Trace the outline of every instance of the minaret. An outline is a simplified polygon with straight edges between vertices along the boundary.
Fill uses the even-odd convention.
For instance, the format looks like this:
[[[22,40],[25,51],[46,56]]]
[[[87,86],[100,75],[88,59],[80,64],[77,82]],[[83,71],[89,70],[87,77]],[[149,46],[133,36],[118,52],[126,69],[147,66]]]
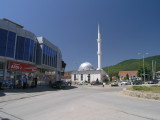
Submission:
[[[98,53],[97,51],[98,59],[98,66],[97,70],[101,70],[102,65],[101,64],[101,53],[102,55],[101,48],[101,39],[99,27],[99,23],[98,25],[98,40],[97,38],[98,46]]]

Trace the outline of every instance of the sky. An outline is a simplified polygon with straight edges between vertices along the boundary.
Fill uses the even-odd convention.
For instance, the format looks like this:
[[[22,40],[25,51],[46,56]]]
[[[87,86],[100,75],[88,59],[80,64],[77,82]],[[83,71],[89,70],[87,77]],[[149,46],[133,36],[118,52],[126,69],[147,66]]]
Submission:
[[[96,69],[98,64],[97,55],[97,40],[98,24],[100,25],[100,29],[102,42],[102,67],[114,65],[125,60],[132,59],[141,59],[143,53],[149,53],[149,54],[144,56],[146,57],[152,56],[160,54],[160,0],[0,0],[0,18],[6,18],[19,24],[25,27],[23,28],[34,33],[37,37],[42,36],[49,40],[55,45],[59,47],[62,53],[63,60],[67,63],[66,71],[77,70],[82,62],[90,62]],[[138,53],[142,53],[140,56]]]

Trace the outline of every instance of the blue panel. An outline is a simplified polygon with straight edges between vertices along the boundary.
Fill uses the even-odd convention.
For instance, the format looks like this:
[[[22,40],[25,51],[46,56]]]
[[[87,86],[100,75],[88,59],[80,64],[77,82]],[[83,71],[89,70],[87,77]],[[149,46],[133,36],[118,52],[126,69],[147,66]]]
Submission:
[[[43,62],[41,63],[45,64],[45,46],[44,44],[42,50],[43,48]]]
[[[21,60],[23,60],[24,48],[25,42],[25,38],[23,37],[18,36],[17,38],[16,49],[16,59]]]
[[[45,65],[47,65],[47,59],[48,61],[47,52],[47,46],[45,46]]]
[[[24,49],[23,59],[27,61],[29,61],[29,54],[30,48],[29,50],[30,46],[30,40],[26,38],[25,42]]]
[[[54,55],[53,53],[54,57],[53,55],[54,63],[54,67],[56,67],[56,53],[57,52],[53,51]]]
[[[47,56],[48,60],[47,61],[47,65],[49,65],[49,47],[47,47]]]
[[[33,53],[33,62],[36,62],[36,53],[37,45],[35,41],[34,40],[34,45],[33,50],[34,48]]]
[[[51,66],[54,67],[54,63],[53,56],[53,49],[51,52]]]
[[[0,29],[0,56],[5,56],[6,51],[7,37],[8,31],[6,30]]]
[[[51,60],[52,62],[51,57],[51,48],[49,48],[49,66],[51,66]]]
[[[55,66],[57,69],[57,51],[55,51]]]
[[[14,58],[15,45],[16,33],[9,31],[8,35],[8,39],[6,52],[6,56],[9,57]]]
[[[30,40],[30,45],[29,49],[30,47],[29,60],[31,62],[33,62],[34,50],[34,41],[32,40]]]

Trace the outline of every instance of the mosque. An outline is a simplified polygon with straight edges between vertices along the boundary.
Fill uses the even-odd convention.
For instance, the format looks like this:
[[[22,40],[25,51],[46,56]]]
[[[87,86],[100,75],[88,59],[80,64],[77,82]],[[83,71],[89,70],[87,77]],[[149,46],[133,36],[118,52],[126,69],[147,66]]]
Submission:
[[[86,82],[91,83],[93,81],[106,82],[109,76],[108,75],[102,68],[101,55],[102,57],[101,46],[101,38],[99,26],[98,24],[98,37],[97,41],[98,45],[98,53],[97,51],[98,59],[98,68],[96,69],[94,69],[93,65],[91,63],[87,62],[85,62],[80,65],[78,70],[77,71],[73,71],[71,75],[71,78],[72,82]]]

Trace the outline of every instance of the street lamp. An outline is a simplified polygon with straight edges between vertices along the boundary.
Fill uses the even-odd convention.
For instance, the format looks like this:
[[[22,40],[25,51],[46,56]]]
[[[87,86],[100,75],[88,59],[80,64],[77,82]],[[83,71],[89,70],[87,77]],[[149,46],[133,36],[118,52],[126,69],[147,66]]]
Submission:
[[[150,53],[138,53],[138,55],[142,55],[143,59],[143,71],[144,81],[144,85],[145,83],[145,73],[144,60],[144,56]]]

